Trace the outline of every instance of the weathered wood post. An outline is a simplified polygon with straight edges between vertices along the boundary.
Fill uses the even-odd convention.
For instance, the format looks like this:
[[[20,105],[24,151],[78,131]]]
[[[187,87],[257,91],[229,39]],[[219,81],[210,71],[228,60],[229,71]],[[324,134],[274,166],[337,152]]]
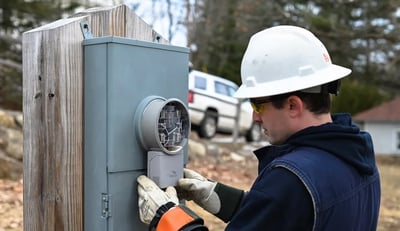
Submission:
[[[89,22],[93,36],[98,37],[107,35],[124,37],[148,41],[158,41],[162,43],[168,43],[138,17],[125,4],[114,7],[91,9],[68,18],[57,21],[29,31],[23,34],[23,99],[24,133],[24,230],[53,231],[64,231],[83,230],[83,104],[83,52],[82,43],[84,39],[82,28],[82,22]]]

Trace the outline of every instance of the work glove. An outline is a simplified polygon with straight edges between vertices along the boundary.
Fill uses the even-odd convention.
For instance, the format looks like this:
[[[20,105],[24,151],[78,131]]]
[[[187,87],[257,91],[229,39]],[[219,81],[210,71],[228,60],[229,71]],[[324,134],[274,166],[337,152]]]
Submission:
[[[215,215],[221,219],[226,222],[233,216],[240,204],[242,198],[244,194],[243,190],[236,189],[217,182],[210,181],[198,173],[192,170],[184,168],[184,178],[179,179],[177,187],[178,192],[181,199],[192,200],[197,204],[210,213]]]
[[[178,201],[177,193],[174,187],[167,187],[165,191],[161,190],[149,177],[142,175],[137,178],[138,186],[138,200],[139,212],[140,218],[143,223],[150,224],[156,214],[157,210],[162,206],[170,202],[174,203],[175,205],[179,204],[179,199]]]
[[[184,168],[184,178],[179,179],[177,185],[180,197],[187,200],[193,200],[197,204],[209,212],[215,214],[219,212],[221,207],[221,203],[219,198],[214,190],[218,182],[213,182],[208,180],[204,177],[198,173],[192,170]]]

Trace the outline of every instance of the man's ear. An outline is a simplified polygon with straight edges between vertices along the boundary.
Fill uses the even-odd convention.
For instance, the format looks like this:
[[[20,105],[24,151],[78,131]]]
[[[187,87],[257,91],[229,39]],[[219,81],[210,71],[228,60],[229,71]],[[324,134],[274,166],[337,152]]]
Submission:
[[[287,108],[288,106],[290,116],[296,116],[294,117],[301,115],[304,109],[304,104],[300,97],[293,95],[287,98]]]

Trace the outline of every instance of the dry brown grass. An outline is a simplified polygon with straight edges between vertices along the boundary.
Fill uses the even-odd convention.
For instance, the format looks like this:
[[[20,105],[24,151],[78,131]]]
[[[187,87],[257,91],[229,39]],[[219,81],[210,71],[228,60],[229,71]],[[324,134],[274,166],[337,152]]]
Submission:
[[[379,156],[377,159],[381,177],[381,190],[382,188],[381,203],[380,214],[378,227],[378,231],[396,231],[400,230],[400,157]]]

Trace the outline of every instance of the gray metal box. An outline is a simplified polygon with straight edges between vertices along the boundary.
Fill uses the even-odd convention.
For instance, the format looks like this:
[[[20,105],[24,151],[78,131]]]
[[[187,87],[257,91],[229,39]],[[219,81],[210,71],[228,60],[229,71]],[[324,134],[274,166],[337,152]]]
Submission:
[[[120,231],[147,230],[146,226],[140,222],[137,201],[137,187],[136,178],[140,175],[146,173],[147,163],[147,151],[143,149],[135,131],[134,116],[138,105],[145,98],[152,95],[179,99],[187,105],[188,83],[188,60],[189,52],[187,48],[115,37],[103,37],[84,40],[84,175],[84,231]],[[187,158],[187,145],[183,151]]]

